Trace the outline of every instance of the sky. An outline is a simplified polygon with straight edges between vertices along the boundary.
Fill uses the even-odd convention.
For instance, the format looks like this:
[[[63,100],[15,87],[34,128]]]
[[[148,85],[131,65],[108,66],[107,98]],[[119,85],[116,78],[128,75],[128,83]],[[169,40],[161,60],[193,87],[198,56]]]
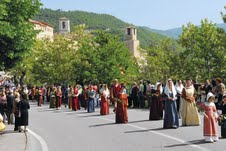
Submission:
[[[226,4],[226,0],[41,0],[44,8],[50,8],[55,10],[59,9],[66,10],[78,10],[91,12],[103,14],[109,14],[114,16],[126,22],[133,24],[137,26],[146,26],[154,29],[158,29],[165,30],[180,27],[190,22],[194,24],[199,25],[202,19],[207,18],[215,23],[223,23],[220,12],[225,12],[224,7]]]

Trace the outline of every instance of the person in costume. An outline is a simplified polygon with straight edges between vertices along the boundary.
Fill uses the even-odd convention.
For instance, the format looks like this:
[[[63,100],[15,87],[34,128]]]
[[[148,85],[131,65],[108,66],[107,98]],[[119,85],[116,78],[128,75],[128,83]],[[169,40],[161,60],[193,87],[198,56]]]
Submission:
[[[87,110],[89,114],[90,113],[95,112],[95,99],[94,101],[95,97],[94,99],[95,95],[95,91],[93,90],[93,86],[90,86],[88,96]]]
[[[225,93],[222,98],[223,100],[222,110],[222,114],[220,116],[220,120],[222,121],[219,122],[221,127],[221,136],[222,138],[226,138],[226,93]]]
[[[158,82],[155,85],[155,87],[154,94],[153,94],[151,99],[152,101],[150,107],[149,121],[150,120],[159,120],[163,118],[163,110],[162,95],[162,84]]]
[[[120,91],[118,95],[118,99],[114,101],[116,101],[115,117],[115,122],[118,123],[128,123],[128,111],[127,113],[128,99],[127,94],[125,92],[125,86],[123,85],[121,85],[121,87]]]
[[[61,103],[62,99],[61,101],[62,97],[62,93],[61,88],[60,86],[57,87],[56,96],[56,108],[57,110],[61,109]]]
[[[165,90],[164,88],[165,102],[164,111],[165,109],[164,119],[163,128],[178,128],[179,126],[179,118],[177,110],[177,102],[176,104],[177,97],[177,93],[174,85],[172,80],[170,79],[168,79],[166,83]]]
[[[20,116],[20,122],[19,126],[24,126],[24,127],[23,131],[25,132],[27,131],[26,128],[28,125],[29,116],[28,111],[30,108],[30,106],[25,93],[22,93],[21,98],[22,98],[20,102],[18,103],[18,107],[21,115]],[[23,129],[19,130],[20,131]]]
[[[187,79],[186,81],[186,85],[183,90],[182,93],[182,100],[183,104],[182,109],[182,126],[196,126],[200,125],[200,119],[197,107],[196,106],[195,98],[196,96],[196,92],[194,86],[193,87],[191,79]]]
[[[101,96],[100,109],[100,113],[101,115],[105,115],[109,114],[109,107],[108,98],[110,93],[106,84],[103,84],[102,89],[100,91]]]
[[[175,87],[177,92],[177,101],[176,99],[177,105],[177,110],[179,114],[179,117],[181,117],[181,113],[182,103],[181,98],[182,92],[184,87],[181,80],[178,80]]]
[[[78,99],[79,94],[79,90],[78,85],[76,85],[74,91],[73,104],[74,105],[73,108],[74,111],[80,110],[79,97]]]
[[[205,140],[205,142],[209,142],[213,143],[214,141],[218,141],[217,126],[216,122],[218,117],[218,116],[215,104],[214,103],[215,98],[213,94],[210,91],[207,95],[207,102],[205,103],[203,109],[204,107],[204,122],[203,129]]]
[[[55,86],[51,86],[53,87],[50,89],[50,104],[49,108],[55,108],[56,106],[56,94],[57,88]]]

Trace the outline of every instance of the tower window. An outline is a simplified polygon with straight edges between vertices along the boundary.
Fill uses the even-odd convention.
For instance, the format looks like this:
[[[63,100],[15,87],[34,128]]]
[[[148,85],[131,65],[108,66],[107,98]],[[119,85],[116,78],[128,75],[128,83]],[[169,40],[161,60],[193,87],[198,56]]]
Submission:
[[[127,34],[130,35],[131,33],[130,28],[127,28]]]
[[[65,29],[66,25],[65,27],[65,22],[62,22],[62,28]]]
[[[134,27],[134,36],[136,33],[136,29]]]

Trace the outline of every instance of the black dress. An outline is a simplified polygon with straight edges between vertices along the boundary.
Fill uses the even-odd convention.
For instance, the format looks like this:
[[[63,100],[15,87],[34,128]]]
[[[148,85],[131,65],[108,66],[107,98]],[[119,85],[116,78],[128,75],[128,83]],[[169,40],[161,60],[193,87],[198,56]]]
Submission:
[[[19,125],[22,126],[27,126],[28,124],[28,120],[29,118],[28,113],[28,109],[30,109],[30,106],[28,101],[26,100],[21,100],[18,104],[19,110],[21,114],[20,119]]]
[[[221,126],[221,134],[222,138],[226,138],[226,121],[224,121]],[[225,115],[226,115],[226,104],[222,106],[222,114]]]

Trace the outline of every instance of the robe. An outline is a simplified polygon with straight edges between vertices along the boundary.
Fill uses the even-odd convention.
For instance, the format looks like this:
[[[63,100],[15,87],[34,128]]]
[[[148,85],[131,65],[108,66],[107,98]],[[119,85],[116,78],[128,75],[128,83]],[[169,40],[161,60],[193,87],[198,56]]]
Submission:
[[[74,92],[75,95],[73,99],[73,110],[76,110],[74,111],[79,110],[80,110],[79,100],[78,95],[78,89],[75,89]]]
[[[193,101],[189,101],[188,98],[189,97],[193,97],[191,96],[195,97],[195,88],[192,86],[188,88],[185,87],[182,92],[182,102],[183,100],[182,107],[182,125],[185,126],[196,126],[200,125],[200,119],[197,107],[196,108],[196,103],[193,99]]]
[[[149,120],[159,120],[163,118],[163,107],[162,98],[159,93],[161,92],[158,90],[157,89],[155,93],[152,97],[152,101],[150,107],[150,111]]]
[[[208,117],[208,119],[205,115],[204,118],[204,125],[203,129],[204,135],[206,138],[208,137],[213,139],[217,137],[217,126],[216,124],[217,112],[215,104],[212,102],[210,103],[205,103],[204,108],[204,112]]]
[[[125,93],[119,93],[118,98],[123,102],[117,102],[116,110],[115,112],[116,116],[115,121],[116,119],[116,123],[128,123],[128,114],[127,110],[128,102],[127,94]]]
[[[105,94],[102,94],[101,96],[100,109],[100,113],[101,115],[105,115],[109,114],[109,106],[108,101]]]

